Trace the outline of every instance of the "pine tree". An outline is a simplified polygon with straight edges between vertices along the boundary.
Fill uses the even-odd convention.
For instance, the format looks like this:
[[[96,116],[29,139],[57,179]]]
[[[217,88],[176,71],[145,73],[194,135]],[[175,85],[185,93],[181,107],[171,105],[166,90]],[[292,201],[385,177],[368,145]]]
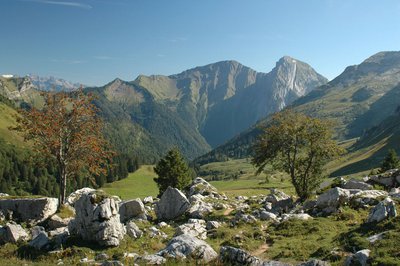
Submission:
[[[400,167],[400,161],[395,150],[393,149],[389,149],[388,153],[384,160],[383,161],[380,170],[381,174],[382,173],[391,169],[394,169]]]
[[[159,188],[159,195],[160,197],[169,186],[180,189],[181,190],[188,186],[191,183],[192,179],[191,171],[181,155],[177,148],[174,148],[168,152],[166,156],[159,161],[154,169],[159,178],[154,178],[154,180],[157,184]]]

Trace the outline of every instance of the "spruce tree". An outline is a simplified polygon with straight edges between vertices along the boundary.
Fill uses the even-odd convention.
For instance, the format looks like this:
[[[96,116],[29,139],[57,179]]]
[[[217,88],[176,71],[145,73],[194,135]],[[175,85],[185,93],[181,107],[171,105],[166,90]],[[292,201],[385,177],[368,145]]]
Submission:
[[[381,174],[382,173],[388,170],[393,169],[400,167],[400,161],[395,150],[393,149],[389,149],[388,153],[384,160],[383,161],[380,170]]]
[[[181,190],[188,186],[192,182],[192,177],[190,169],[177,148],[172,148],[166,155],[166,156],[159,161],[154,169],[158,177],[153,179],[157,184],[159,188],[159,195],[160,197],[169,186],[180,189]]]

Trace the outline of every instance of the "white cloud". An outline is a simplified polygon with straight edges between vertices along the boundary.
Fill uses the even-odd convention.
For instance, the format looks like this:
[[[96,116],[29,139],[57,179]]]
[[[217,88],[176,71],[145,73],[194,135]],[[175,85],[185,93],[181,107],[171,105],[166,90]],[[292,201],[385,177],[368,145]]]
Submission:
[[[102,55],[96,55],[98,56],[93,56],[94,59],[101,60],[108,60],[115,59],[113,57]]]
[[[90,9],[94,8],[90,5],[77,2],[65,1],[47,0],[24,0],[26,3],[26,1],[39,3],[43,4],[56,5],[66,6],[70,7],[74,7],[84,9]]]
[[[82,64],[87,62],[83,60],[73,60],[57,59],[50,59],[49,61],[54,63],[58,63],[73,64]]]

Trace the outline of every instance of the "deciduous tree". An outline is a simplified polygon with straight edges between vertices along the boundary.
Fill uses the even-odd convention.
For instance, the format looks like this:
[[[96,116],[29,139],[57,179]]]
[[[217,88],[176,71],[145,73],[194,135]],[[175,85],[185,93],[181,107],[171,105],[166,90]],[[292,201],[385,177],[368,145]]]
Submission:
[[[18,125],[16,129],[23,132],[25,140],[32,141],[35,151],[40,155],[56,161],[58,166],[60,178],[59,183],[60,187],[59,204],[64,204],[66,196],[67,179],[77,176],[80,171],[85,170],[95,175],[101,174],[105,174],[107,162],[114,153],[108,149],[108,143],[104,138],[102,132],[103,126],[102,122],[96,114],[97,109],[92,102],[93,96],[84,94],[81,90],[73,93],[43,93],[44,101],[44,105],[42,109],[34,108],[19,111],[21,115],[18,119]]]
[[[271,164],[277,169],[285,172],[289,174],[296,191],[301,201],[305,201],[319,185],[322,179],[323,167],[326,161],[343,152],[343,149],[338,146],[332,139],[331,123],[289,110],[286,110],[274,115],[268,126],[264,129],[264,133],[260,135],[254,147],[254,154],[252,162],[258,169],[256,173],[261,173],[267,164]]]

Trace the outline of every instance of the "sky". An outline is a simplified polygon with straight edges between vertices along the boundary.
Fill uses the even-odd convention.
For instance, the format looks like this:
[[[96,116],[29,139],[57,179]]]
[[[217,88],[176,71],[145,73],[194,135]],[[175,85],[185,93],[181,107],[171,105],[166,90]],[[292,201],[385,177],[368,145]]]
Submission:
[[[84,84],[101,86],[117,78],[132,81],[140,74],[148,75],[155,74],[169,75],[182,72],[187,69],[224,60],[235,60],[260,72],[269,72],[281,57],[287,55],[310,64],[316,71],[330,79],[340,74],[347,66],[357,64],[379,51],[400,51],[400,1],[396,0],[229,0],[29,0],[0,0],[0,74],[5,74],[53,76]]]

